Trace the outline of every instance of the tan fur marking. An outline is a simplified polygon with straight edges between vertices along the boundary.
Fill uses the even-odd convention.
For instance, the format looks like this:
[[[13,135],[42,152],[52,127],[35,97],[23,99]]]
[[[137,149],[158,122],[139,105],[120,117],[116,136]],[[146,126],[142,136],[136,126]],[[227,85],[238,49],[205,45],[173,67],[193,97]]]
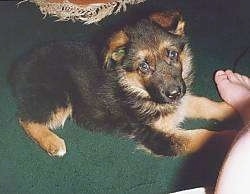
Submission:
[[[222,132],[211,131],[203,129],[196,129],[194,130],[178,130],[170,131],[174,133],[170,135],[175,139],[176,142],[180,141],[179,142],[180,147],[176,150],[178,155],[179,154],[186,154],[193,153],[199,151],[203,149],[207,149],[216,150],[220,149],[224,151],[225,151],[229,148],[233,141],[237,133],[236,131],[220,131]]]
[[[154,70],[155,68],[155,64],[156,58],[160,55],[162,54],[158,51],[160,50],[154,49],[144,49],[139,51],[138,51],[136,55],[137,57],[138,62],[137,60],[138,64],[139,63],[143,61],[145,61],[149,63],[151,69]],[[144,75],[143,77],[145,77]]]
[[[111,57],[113,60],[118,62],[119,60],[119,62],[123,59],[124,55],[122,54],[116,53],[118,52],[113,52],[111,55]]]
[[[144,59],[148,56],[150,55],[150,51],[145,49],[146,50],[142,50],[138,51],[137,55],[139,59]]]
[[[161,116],[158,120],[153,123],[153,128],[154,128],[160,131],[167,132],[170,130],[175,129],[176,125],[176,123],[174,121],[174,114],[172,114],[165,116]]]
[[[164,132],[168,132],[172,130],[175,130],[178,125],[183,119],[183,117],[178,117],[179,115],[175,113],[174,114],[170,114],[166,116],[161,116],[158,120],[153,123],[152,127],[157,130],[160,131]]]
[[[190,74],[192,67],[192,57],[190,49],[189,50],[188,45],[185,45],[183,51],[180,53],[179,58],[180,56],[180,60],[182,63],[182,67],[183,71],[182,76],[183,74],[183,78],[187,79],[188,77],[186,76],[190,76]],[[192,77],[190,77],[189,79],[191,82],[192,78]]]
[[[179,104],[175,110],[174,110],[169,107],[169,110],[171,110],[175,112],[173,113],[162,116],[157,120],[153,123],[152,122],[152,127],[157,130],[160,131],[168,133],[170,130],[174,130],[177,128],[179,128],[179,126],[183,121],[185,118],[185,111],[184,111],[186,107],[185,106],[186,102],[186,98],[191,94],[187,93],[181,100],[180,106]]]
[[[224,102],[215,102],[208,99],[204,97],[190,96],[187,99],[187,103],[185,104],[189,107],[186,107],[187,117],[192,118],[201,118],[209,120],[210,119],[214,119],[220,121],[222,121],[228,118],[232,117],[237,116],[237,113],[231,106]]]
[[[175,34],[180,36],[184,36],[185,32],[185,22],[183,20],[179,20],[181,21],[178,21],[177,27],[175,31]]]
[[[144,89],[144,86],[142,78],[139,76],[137,72],[126,72],[126,79],[128,84],[134,86],[138,87],[142,89]]]
[[[168,30],[172,28],[176,21],[177,19],[178,21],[181,17],[180,13],[177,11],[165,11],[163,12],[157,12],[150,15],[150,19],[158,24],[162,27],[167,29]]]
[[[181,12],[175,11],[166,11],[164,12],[158,12],[154,13],[151,15],[150,16],[151,21],[155,22],[161,26],[163,28],[164,28],[169,31],[175,34],[180,36],[184,36],[185,30],[185,22],[184,22],[182,17],[180,13]]]
[[[46,151],[51,155],[54,156],[63,156],[66,152],[66,148],[64,140],[59,137],[47,128],[45,125],[37,123],[31,122],[20,121],[21,126],[22,126],[28,135],[35,141]]]
[[[55,129],[60,127],[63,126],[67,118],[72,115],[72,108],[70,105],[66,108],[59,108],[53,113],[52,114],[50,119],[46,124],[47,127],[51,129]]]
[[[109,43],[108,42],[108,47],[107,52],[105,58],[105,63],[107,63],[109,58],[111,58],[114,51],[120,47],[124,46],[129,42],[129,38],[128,37],[123,31],[120,31],[118,32],[111,37]]]
[[[182,64],[182,76],[187,86],[187,90],[188,92],[193,81],[192,63],[192,56],[191,51],[188,45],[189,44],[186,44],[183,49],[183,50],[180,54],[180,60]]]
[[[177,50],[177,48],[169,42],[168,41],[164,41],[160,43],[159,46],[159,50],[161,51],[165,51],[166,49],[170,49],[178,51]]]
[[[125,87],[128,92],[133,93],[137,93],[137,94],[142,96],[143,97],[148,97],[149,95],[147,91],[145,90],[144,85],[145,85],[144,81],[142,77],[138,75],[137,71],[133,72],[126,72],[125,76],[121,79],[120,83]]]
[[[118,48],[122,46],[123,46],[128,43],[129,40],[127,35],[122,31],[119,31],[119,32],[113,35],[110,40],[109,45],[109,50],[113,51]]]
[[[159,46],[159,50],[162,51],[167,49],[169,45],[170,44],[166,41],[164,41],[160,43]]]

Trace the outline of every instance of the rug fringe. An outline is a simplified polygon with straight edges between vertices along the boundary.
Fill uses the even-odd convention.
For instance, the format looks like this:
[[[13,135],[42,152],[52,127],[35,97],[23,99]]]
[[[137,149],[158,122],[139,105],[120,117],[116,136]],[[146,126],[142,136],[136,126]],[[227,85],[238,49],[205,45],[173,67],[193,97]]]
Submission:
[[[84,5],[74,4],[67,0],[65,0],[61,3],[57,3],[49,2],[46,0],[24,0],[18,3],[19,6],[21,4],[19,3],[30,2],[35,3],[39,8],[44,16],[44,18],[48,15],[54,16],[59,18],[55,21],[68,21],[70,20],[74,22],[77,21],[83,22],[85,24],[90,24],[99,22],[99,21],[108,16],[112,14],[116,14],[120,12],[122,9],[122,11],[126,11],[128,3],[130,5],[137,4],[147,1],[145,0],[116,0],[112,2],[106,3],[99,3]]]

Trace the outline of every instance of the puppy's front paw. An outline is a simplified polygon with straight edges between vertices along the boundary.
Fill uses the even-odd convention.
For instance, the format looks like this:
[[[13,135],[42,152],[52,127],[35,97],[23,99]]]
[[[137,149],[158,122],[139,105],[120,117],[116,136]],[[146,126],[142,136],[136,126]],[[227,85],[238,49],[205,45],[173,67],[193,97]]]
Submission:
[[[47,151],[49,155],[54,156],[62,157],[63,156],[66,154],[66,146],[64,140],[53,134],[52,134],[48,136],[44,139],[43,144],[43,145],[40,146],[42,147]]]

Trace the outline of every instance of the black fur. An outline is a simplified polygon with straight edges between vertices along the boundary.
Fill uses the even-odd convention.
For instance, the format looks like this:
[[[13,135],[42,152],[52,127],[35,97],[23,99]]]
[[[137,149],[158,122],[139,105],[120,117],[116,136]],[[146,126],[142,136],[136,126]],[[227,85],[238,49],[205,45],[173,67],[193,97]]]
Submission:
[[[110,73],[106,73],[98,59],[97,54],[92,46],[79,42],[62,42],[51,44],[34,50],[29,56],[12,67],[11,83],[17,100],[18,108],[18,116],[23,120],[32,121],[40,123],[45,123],[49,118],[52,112],[57,108],[67,107],[70,102],[73,108],[73,118],[79,123],[91,123],[88,121],[94,121],[96,127],[112,128],[117,127],[114,123],[120,123],[119,120],[124,120],[124,116],[121,112],[119,97],[119,89],[116,80],[115,72]]]

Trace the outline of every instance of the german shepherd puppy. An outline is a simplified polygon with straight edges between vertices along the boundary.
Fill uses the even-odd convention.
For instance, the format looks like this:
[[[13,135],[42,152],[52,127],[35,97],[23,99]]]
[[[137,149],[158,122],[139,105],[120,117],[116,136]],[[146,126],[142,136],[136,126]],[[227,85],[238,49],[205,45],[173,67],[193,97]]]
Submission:
[[[103,55],[100,51],[99,45],[81,42],[69,42],[53,43],[36,49],[13,66],[10,74],[12,87],[17,101],[19,122],[29,136],[51,155],[56,156],[63,156],[66,152],[65,141],[51,131],[62,126],[67,118],[71,117],[79,124],[94,130],[119,130],[122,134],[134,139],[149,151],[158,155],[171,156],[193,152],[199,150],[209,139],[229,134],[232,132],[214,132],[203,129],[189,130],[183,130],[178,127],[185,117],[223,120],[236,112],[226,103],[214,102],[202,97],[190,95],[190,86],[192,79],[192,57],[188,42],[184,32],[185,23],[178,11],[166,11],[152,14],[147,19],[143,19],[132,25],[124,27],[112,34],[107,41]]]

